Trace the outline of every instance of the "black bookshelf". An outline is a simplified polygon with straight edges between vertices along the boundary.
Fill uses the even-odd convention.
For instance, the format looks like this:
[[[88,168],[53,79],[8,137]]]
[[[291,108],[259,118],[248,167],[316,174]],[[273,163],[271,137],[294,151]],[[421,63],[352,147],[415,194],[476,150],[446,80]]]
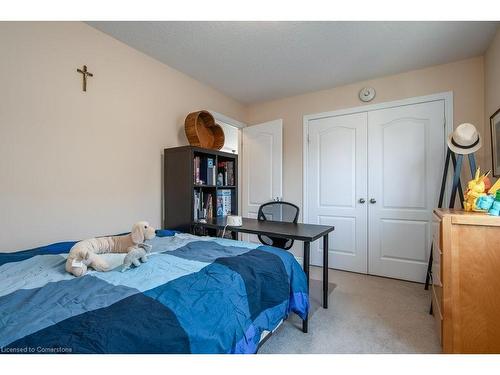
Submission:
[[[163,179],[164,183],[163,189],[164,211],[164,218],[163,227],[169,229],[173,229],[185,232],[191,232],[194,219],[195,206],[194,191],[203,192],[204,196],[212,193],[213,205],[213,217],[217,216],[217,191],[223,189],[231,191],[231,214],[238,215],[238,156],[234,154],[191,146],[182,146],[180,147],[169,148],[164,150],[164,175]],[[228,185],[217,186],[216,180],[214,184],[197,184],[195,180],[194,159],[198,156],[201,158],[212,158],[215,162],[217,176],[219,162],[232,161],[234,166],[234,184]]]

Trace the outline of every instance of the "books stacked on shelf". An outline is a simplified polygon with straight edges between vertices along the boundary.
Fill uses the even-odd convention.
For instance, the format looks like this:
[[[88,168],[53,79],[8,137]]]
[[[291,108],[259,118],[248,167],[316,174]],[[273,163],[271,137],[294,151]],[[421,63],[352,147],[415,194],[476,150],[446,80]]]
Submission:
[[[223,161],[218,163],[218,172],[217,185],[222,186],[220,185],[227,186],[234,186],[235,184],[235,176],[234,161]]]
[[[193,180],[196,185],[216,185],[216,177],[215,158],[212,157],[196,156],[193,159],[193,175],[194,173]]]
[[[219,217],[224,216],[231,215],[231,203],[232,191],[228,189],[220,189],[218,190],[217,191],[217,216]]]
[[[197,221],[201,219],[209,219],[213,218],[214,214],[213,198],[213,194],[209,193],[208,194],[202,190],[198,191],[194,191],[194,201],[193,208],[194,206],[193,217],[194,221]]]

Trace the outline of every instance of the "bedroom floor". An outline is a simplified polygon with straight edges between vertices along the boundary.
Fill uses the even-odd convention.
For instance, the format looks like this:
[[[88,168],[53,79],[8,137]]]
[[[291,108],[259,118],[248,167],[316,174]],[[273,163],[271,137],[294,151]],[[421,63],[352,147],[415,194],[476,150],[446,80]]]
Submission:
[[[274,333],[258,352],[263,354],[288,353],[292,354],[307,353],[440,353],[441,351],[433,317],[428,314],[430,299],[430,291],[425,291],[422,284],[340,271],[330,270],[329,309],[320,308],[322,282],[310,279],[312,312],[309,321],[309,334],[303,334],[300,329],[302,321],[294,314]],[[311,267],[311,278],[321,280],[321,268]]]

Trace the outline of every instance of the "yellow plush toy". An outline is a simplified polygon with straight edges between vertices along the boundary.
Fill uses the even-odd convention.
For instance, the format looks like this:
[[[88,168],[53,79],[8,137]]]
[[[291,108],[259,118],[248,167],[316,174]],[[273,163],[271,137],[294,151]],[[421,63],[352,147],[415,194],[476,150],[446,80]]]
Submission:
[[[465,199],[464,203],[464,207],[465,211],[471,211],[475,210],[476,200],[480,197],[486,195],[485,189],[486,191],[485,179],[490,172],[484,175],[480,175],[480,168],[478,168],[475,173],[475,177],[468,182],[468,188],[465,193],[464,198]]]

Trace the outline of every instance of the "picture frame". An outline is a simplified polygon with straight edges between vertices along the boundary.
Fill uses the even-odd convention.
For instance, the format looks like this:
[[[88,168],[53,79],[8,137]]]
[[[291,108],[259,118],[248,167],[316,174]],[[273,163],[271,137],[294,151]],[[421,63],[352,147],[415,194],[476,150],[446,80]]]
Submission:
[[[500,107],[490,118],[491,141],[492,159],[492,171],[494,177],[500,177]]]

